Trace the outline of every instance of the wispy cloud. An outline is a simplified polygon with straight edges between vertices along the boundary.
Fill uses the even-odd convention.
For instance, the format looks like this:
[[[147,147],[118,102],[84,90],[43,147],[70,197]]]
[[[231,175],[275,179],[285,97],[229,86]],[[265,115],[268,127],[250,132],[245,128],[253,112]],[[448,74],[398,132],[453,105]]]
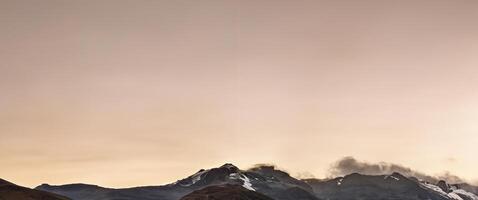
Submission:
[[[342,176],[353,173],[358,173],[370,175],[375,175],[390,174],[394,172],[397,172],[410,177],[415,177],[422,180],[430,182],[436,182],[440,180],[444,180],[450,183],[461,183],[466,181],[460,177],[459,177],[448,172],[435,176],[429,175],[401,165],[399,164],[385,162],[371,163],[357,160],[353,157],[344,157],[333,164],[329,169],[329,176],[334,177],[338,176]]]

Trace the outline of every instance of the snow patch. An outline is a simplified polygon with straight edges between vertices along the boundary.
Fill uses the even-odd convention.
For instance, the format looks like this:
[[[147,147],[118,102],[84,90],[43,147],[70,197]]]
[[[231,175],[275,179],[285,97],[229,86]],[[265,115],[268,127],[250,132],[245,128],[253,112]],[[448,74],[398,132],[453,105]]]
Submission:
[[[209,171],[210,170],[204,170],[202,171],[201,171],[197,173],[192,176],[192,184],[194,184],[199,181],[201,180],[201,176]]]
[[[337,185],[340,186],[342,184],[343,178],[342,178],[337,181]]]
[[[449,193],[448,196],[452,199],[459,200],[463,200],[458,194],[454,193]]]
[[[202,175],[210,171],[208,170],[202,170],[190,176],[191,182],[190,184],[181,184],[181,186],[187,187],[193,185],[199,181],[201,180]]]
[[[388,175],[390,176],[385,176],[384,179],[391,178],[397,181],[401,180],[400,179],[392,175]]]
[[[229,178],[235,180],[239,179],[243,181],[243,185],[242,186],[247,189],[250,190],[255,191],[255,189],[253,188],[249,178],[246,175],[237,173],[231,173],[229,176]]]
[[[232,179],[238,179],[240,175],[237,173],[231,173],[230,175],[229,173],[229,178]]]
[[[243,175],[238,177],[242,180],[244,181],[242,182],[244,182],[242,186],[247,189],[250,190],[255,191],[255,189],[253,188],[249,178],[247,176]]]

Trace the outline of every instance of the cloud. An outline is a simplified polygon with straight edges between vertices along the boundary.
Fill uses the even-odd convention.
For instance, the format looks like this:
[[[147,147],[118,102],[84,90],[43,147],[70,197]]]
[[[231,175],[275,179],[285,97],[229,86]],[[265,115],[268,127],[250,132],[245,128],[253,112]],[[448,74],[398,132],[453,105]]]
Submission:
[[[249,168],[248,170],[255,171],[253,170],[268,169],[274,170],[277,169],[277,165],[270,163],[258,163],[260,164],[256,164]]]
[[[438,182],[440,180],[444,180],[450,183],[461,183],[466,182],[461,178],[448,172],[446,172],[437,176],[433,176],[425,174],[421,172],[416,171],[410,168],[397,164],[384,162],[374,163],[370,163],[356,160],[354,157],[344,157],[332,165],[329,169],[329,176],[334,177],[347,175],[353,173],[357,173],[371,175],[377,175],[390,174],[394,172],[397,172],[405,176],[411,177],[415,177],[422,180],[434,183]]]
[[[316,178],[313,173],[306,171],[301,172],[297,173],[294,177],[298,179],[314,179]]]
[[[450,172],[447,171],[442,174],[437,176],[437,178],[441,180],[445,180],[450,183],[461,183],[466,182],[463,179],[457,176],[450,173]]]
[[[256,164],[252,166],[252,167],[248,169],[248,171],[265,170],[267,170],[276,171],[276,170],[286,174],[290,176],[290,173],[286,170],[282,168],[279,168],[277,165],[269,163],[259,163],[261,164]]]

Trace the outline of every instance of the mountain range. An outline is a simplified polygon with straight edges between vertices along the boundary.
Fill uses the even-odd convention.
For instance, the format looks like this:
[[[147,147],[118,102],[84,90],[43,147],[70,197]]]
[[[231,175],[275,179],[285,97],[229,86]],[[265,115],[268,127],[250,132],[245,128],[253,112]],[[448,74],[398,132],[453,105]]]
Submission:
[[[118,189],[101,187],[96,185],[82,184],[55,185],[43,184],[33,189],[24,188],[5,181],[0,185],[0,200],[34,200],[38,199],[45,200],[177,200],[227,200],[253,200],[366,200],[478,200],[478,187],[466,183],[450,184],[440,180],[436,183],[430,183],[414,177],[407,177],[398,173],[379,175],[366,175],[355,173],[331,179],[298,179],[291,176],[287,173],[272,166],[259,166],[244,171],[231,164],[225,164],[219,167],[208,169],[202,169],[190,176],[170,184],[159,186],[148,186]]]

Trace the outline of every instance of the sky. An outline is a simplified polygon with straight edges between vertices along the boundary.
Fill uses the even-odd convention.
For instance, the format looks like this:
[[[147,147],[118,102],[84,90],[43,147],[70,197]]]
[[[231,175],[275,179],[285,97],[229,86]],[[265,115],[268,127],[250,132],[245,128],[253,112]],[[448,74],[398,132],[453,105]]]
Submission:
[[[34,0],[0,0],[0,177],[21,185],[33,187],[42,183],[59,184],[83,182],[112,187],[166,184],[195,173],[199,169],[219,166],[229,161],[244,169],[258,163],[274,163],[294,175],[311,174],[319,178],[327,176],[330,165],[345,156],[353,156],[361,161],[398,163],[428,174],[452,173],[471,181],[477,181],[478,105],[478,1],[412,0],[397,1],[367,0],[312,1],[214,0],[139,1],[111,0],[92,1]]]

